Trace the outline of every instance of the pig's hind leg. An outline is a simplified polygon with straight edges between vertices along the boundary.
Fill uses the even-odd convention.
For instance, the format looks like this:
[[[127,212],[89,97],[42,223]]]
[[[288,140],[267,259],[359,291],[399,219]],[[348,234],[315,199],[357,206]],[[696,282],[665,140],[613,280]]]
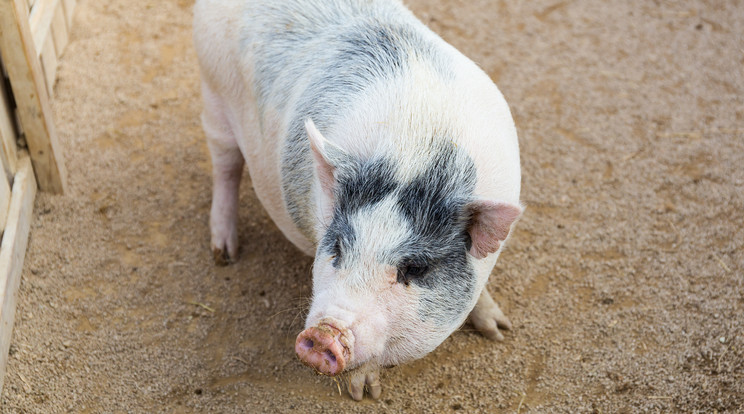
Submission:
[[[499,328],[510,330],[513,325],[500,309],[489,293],[486,288],[484,288],[474,308],[469,317],[470,321],[482,335],[492,340],[501,341],[504,339],[503,333],[499,332]]]
[[[204,103],[204,110],[201,118],[212,160],[213,170],[213,195],[210,216],[211,248],[216,265],[224,266],[236,260],[238,253],[238,240],[237,227],[239,187],[245,162],[236,140],[234,130],[231,126],[226,106],[219,95],[213,92],[208,85],[202,82],[202,91]]]

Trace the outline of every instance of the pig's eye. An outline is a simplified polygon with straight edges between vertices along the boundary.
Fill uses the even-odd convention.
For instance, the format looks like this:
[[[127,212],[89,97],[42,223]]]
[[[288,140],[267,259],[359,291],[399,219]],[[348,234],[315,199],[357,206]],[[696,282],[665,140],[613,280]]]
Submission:
[[[413,279],[419,278],[425,274],[428,270],[428,266],[424,264],[412,264],[403,264],[398,267],[398,282],[407,284]]]
[[[426,272],[427,268],[426,266],[408,266],[406,269],[406,274],[410,277],[417,277],[422,275]]]

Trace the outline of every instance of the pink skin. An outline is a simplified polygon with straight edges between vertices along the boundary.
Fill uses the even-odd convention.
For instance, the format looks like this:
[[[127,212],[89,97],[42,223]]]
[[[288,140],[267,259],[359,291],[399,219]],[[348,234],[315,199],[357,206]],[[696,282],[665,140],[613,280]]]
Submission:
[[[471,204],[469,207],[473,215],[473,224],[469,230],[471,235],[472,245],[470,252],[476,259],[482,259],[489,255],[498,251],[501,243],[506,240],[510,231],[512,225],[520,216],[523,210],[521,207],[501,202],[497,202],[489,200],[481,200]]]
[[[416,320],[406,320],[400,315],[416,315],[417,297],[403,285],[395,282],[395,269],[389,266],[369,267],[375,269],[365,273],[370,283],[362,289],[356,289],[354,281],[358,276],[344,272],[336,272],[331,265],[331,260],[317,260],[314,272],[314,300],[306,325],[307,329],[298,336],[295,349],[302,362],[327,375],[337,375],[337,364],[340,360],[337,346],[329,341],[328,336],[333,336],[341,344],[341,348],[348,349],[349,358],[343,358],[343,366],[339,369],[354,369],[373,361],[394,361],[399,362],[397,358],[386,355],[391,326],[403,327],[415,325]],[[332,335],[319,335],[318,330],[322,331],[324,326],[333,327]],[[336,356],[335,364],[330,356]],[[399,333],[404,329],[395,329]]]
[[[306,329],[298,335],[295,346],[295,350],[300,360],[305,364],[322,374],[332,376],[338,375],[345,370],[348,362],[351,358],[351,348],[353,344],[353,337],[349,330],[341,330],[326,322],[321,322],[314,326],[310,327]]]

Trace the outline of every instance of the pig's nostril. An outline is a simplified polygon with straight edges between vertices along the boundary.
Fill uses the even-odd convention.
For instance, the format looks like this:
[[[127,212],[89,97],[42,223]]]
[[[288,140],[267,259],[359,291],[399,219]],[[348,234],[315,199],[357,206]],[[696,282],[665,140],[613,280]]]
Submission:
[[[334,376],[344,371],[347,363],[347,358],[346,354],[349,350],[334,334],[338,335],[338,331],[323,326],[317,327],[317,326],[306,329],[298,335],[295,345],[295,350],[301,362],[315,369],[316,371],[325,375]]]

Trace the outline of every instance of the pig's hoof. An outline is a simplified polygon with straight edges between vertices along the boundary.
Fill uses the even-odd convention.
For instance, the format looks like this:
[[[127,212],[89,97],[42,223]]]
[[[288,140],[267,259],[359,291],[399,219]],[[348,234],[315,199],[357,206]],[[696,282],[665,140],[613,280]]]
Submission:
[[[510,321],[495,303],[492,303],[491,306],[476,306],[470,314],[470,321],[481,334],[490,340],[499,341],[503,341],[504,337],[499,328],[509,330],[513,327]]]
[[[210,244],[216,266],[226,266],[235,262],[238,256],[238,252],[239,248],[237,231],[234,225],[228,225],[212,219],[210,224],[211,230],[211,242]]]
[[[221,238],[223,237],[212,237],[211,247],[215,264],[218,266],[226,266],[235,262],[238,256],[238,247],[237,234],[233,232],[229,237]]]
[[[352,398],[357,401],[361,401],[363,398],[365,390],[366,390],[370,397],[376,400],[380,397],[381,391],[381,387],[379,379],[379,369],[365,370],[363,367],[349,373],[348,391]]]
[[[213,248],[212,250],[214,261],[217,266],[226,266],[234,262],[230,255],[226,249]]]

